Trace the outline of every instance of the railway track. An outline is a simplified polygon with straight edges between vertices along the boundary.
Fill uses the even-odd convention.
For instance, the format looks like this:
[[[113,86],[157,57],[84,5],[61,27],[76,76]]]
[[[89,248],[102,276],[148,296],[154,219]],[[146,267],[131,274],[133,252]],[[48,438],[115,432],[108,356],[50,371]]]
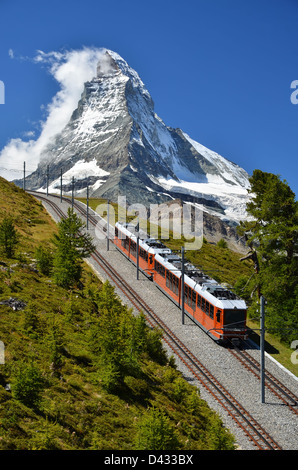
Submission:
[[[153,327],[160,328],[163,332],[163,338],[169,347],[188,369],[193,376],[223,408],[227,413],[240,428],[257,449],[264,450],[282,450],[281,447],[240,403],[229,392],[193,354],[187,347],[159,317],[151,308],[128,283],[101,254],[97,249],[91,256],[94,260],[118,288],[119,288],[138,311],[142,311],[146,316],[148,323]],[[35,192],[31,192],[34,196],[50,205],[57,215],[61,218],[65,217],[64,213],[58,205],[39,193]],[[74,201],[74,207],[86,218],[86,210],[79,204]],[[93,216],[89,214],[89,221],[93,224],[97,224],[98,220]],[[64,200],[71,204],[70,199],[64,198]]]
[[[265,386],[285,405],[290,409],[292,413],[298,415],[298,397],[275,377],[268,371],[266,371],[265,378]],[[260,380],[260,365],[258,361],[250,354],[244,349],[240,349],[234,345],[228,349],[231,354],[248,370],[256,377]],[[243,345],[245,348],[245,343]]]

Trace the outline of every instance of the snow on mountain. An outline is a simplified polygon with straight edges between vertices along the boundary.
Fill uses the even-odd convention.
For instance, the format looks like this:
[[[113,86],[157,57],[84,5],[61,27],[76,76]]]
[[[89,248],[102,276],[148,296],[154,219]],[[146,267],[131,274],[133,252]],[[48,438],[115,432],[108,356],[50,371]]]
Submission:
[[[249,185],[248,175],[242,168],[193,140],[183,131],[169,127],[155,113],[153,100],[137,72],[130,67],[123,58],[113,51],[106,50],[99,60],[95,77],[84,84],[81,97],[68,123],[42,152],[38,169],[28,177],[28,188],[45,190],[46,176],[46,165],[50,166],[50,190],[60,190],[60,175],[61,169],[63,174],[63,191],[70,191],[70,180],[74,175],[76,191],[83,194],[88,183],[95,197],[107,197],[117,202],[117,195],[125,195],[129,204],[137,202],[146,204],[166,202],[177,199],[194,204],[224,220],[238,221],[244,217]]]

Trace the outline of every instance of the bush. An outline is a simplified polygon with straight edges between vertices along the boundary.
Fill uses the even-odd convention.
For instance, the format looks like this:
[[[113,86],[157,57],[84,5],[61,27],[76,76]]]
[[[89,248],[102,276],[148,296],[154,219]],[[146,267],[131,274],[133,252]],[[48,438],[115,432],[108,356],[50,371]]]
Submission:
[[[136,443],[136,448],[139,450],[178,450],[182,447],[176,434],[175,430],[171,424],[169,418],[162,412],[154,408],[150,408],[147,412],[139,424]]]
[[[9,217],[5,217],[3,220],[2,224],[0,226],[0,246],[8,258],[12,258],[15,252],[16,245],[17,245],[19,241],[19,237],[13,223],[12,219]]]
[[[124,382],[134,395],[139,398],[141,397],[145,398],[148,394],[149,390],[149,387],[146,381],[142,379],[136,378],[132,376],[128,376],[124,378]]]
[[[218,241],[217,246],[221,248],[227,248],[227,246],[228,246],[226,241],[223,239],[222,239]]]
[[[41,401],[41,394],[44,388],[45,384],[44,380],[41,373],[37,367],[31,364],[31,365],[22,364],[22,365],[18,371],[12,385],[12,393],[14,398],[18,400],[25,405],[31,408],[39,408]]]
[[[53,257],[49,248],[45,248],[44,246],[40,245],[37,249],[35,255],[37,263],[37,266],[41,273],[47,276],[49,276],[51,273],[53,265]]]

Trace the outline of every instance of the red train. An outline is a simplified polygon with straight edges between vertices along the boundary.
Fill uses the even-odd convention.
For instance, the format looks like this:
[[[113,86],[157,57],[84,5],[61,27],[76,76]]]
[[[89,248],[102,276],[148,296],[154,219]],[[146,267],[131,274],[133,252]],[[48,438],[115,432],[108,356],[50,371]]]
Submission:
[[[184,312],[190,318],[213,339],[220,344],[224,344],[229,340],[242,340],[247,338],[246,317],[247,308],[245,302],[233,293],[222,286],[205,274],[199,271],[189,263],[185,263],[184,274]],[[181,288],[182,266],[181,258],[173,252],[158,240],[150,238],[144,239],[139,238],[139,269],[156,283],[156,284],[177,306],[181,307]],[[129,259],[137,265],[137,237],[135,233],[135,226],[130,224],[117,222],[115,226],[115,237],[114,242],[117,248]]]

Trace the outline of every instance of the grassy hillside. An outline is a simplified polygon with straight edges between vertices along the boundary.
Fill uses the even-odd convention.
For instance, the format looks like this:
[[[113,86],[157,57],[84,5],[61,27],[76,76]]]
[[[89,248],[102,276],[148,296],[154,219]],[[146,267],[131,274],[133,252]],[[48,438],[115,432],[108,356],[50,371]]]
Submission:
[[[6,215],[11,215],[21,239],[12,260],[0,253],[0,303],[13,298],[23,302],[19,309],[14,310],[9,304],[0,304],[0,340],[5,344],[5,364],[0,364],[0,449],[151,449],[160,442],[164,442],[165,449],[230,449],[234,447],[233,438],[223,426],[219,418],[199,396],[199,391],[187,383],[176,370],[172,359],[167,358],[162,348],[158,332],[144,328],[141,317],[135,317],[119,300],[108,283],[102,284],[86,265],[81,285],[67,290],[55,285],[51,277],[41,274],[35,263],[35,251],[41,242],[53,249],[51,238],[58,228],[40,204],[17,187],[0,178],[0,224]],[[155,435],[149,433],[153,428]]]

